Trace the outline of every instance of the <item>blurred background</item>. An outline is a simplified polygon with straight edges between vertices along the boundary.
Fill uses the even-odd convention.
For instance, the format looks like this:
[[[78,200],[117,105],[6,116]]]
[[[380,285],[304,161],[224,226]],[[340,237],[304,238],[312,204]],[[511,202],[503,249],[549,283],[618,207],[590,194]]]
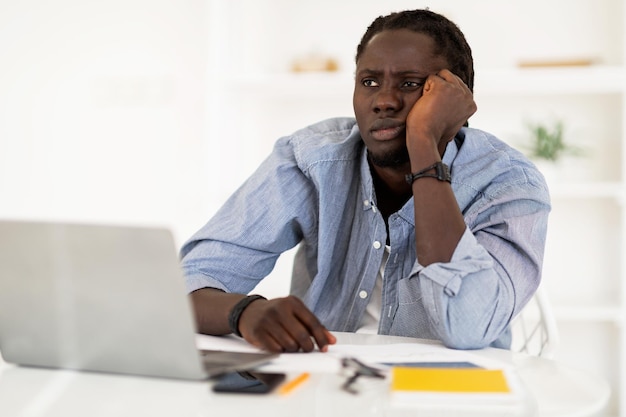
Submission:
[[[457,22],[473,49],[476,71],[475,94],[479,109],[469,125],[491,132],[528,154],[545,173],[552,191],[554,209],[551,217],[543,284],[554,306],[562,338],[555,359],[595,372],[611,381],[613,392],[608,414],[626,416],[623,403],[625,369],[624,298],[626,223],[624,175],[626,124],[626,9],[624,0],[473,0],[392,1],[350,0],[289,1],[285,0],[55,0],[0,1],[0,217],[167,226],[171,228],[179,245],[205,222],[270,151],[276,139],[323,118],[352,115],[352,94],[355,48],[367,26],[377,16],[401,9],[429,7]],[[270,297],[287,293],[290,253],[280,259],[274,274],[259,290]]]

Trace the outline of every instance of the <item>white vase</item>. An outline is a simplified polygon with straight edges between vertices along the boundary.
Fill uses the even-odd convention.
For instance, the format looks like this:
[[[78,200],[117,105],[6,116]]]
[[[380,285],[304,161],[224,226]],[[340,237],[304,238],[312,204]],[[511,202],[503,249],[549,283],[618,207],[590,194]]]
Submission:
[[[593,180],[591,170],[590,161],[584,158],[569,156],[565,156],[555,161],[540,159],[533,159],[534,163],[545,178],[548,183],[568,183]]]
[[[547,183],[550,184],[557,182],[559,179],[559,167],[557,161],[553,161],[542,159],[533,159],[532,161],[543,175]]]

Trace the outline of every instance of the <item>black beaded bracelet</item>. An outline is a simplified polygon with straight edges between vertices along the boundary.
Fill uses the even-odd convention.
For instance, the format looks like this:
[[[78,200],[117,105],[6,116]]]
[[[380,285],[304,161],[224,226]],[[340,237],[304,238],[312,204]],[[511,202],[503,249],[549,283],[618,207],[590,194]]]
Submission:
[[[238,328],[241,315],[248,305],[254,301],[260,299],[266,300],[266,298],[260,295],[250,295],[240,300],[232,309],[229,314],[228,319],[229,325],[231,332],[240,337],[242,336]]]

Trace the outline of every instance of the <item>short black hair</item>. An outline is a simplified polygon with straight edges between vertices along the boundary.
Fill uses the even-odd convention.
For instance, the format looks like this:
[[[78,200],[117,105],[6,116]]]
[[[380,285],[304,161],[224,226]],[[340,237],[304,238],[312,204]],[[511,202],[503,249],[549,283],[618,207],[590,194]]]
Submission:
[[[427,9],[419,9],[396,12],[376,18],[368,28],[357,47],[356,59],[357,63],[370,40],[378,33],[387,30],[407,29],[417,33],[422,33],[432,38],[439,49],[439,55],[444,57],[450,66],[449,70],[458,75],[473,92],[474,76],[473,60],[471,49],[459,27],[454,23],[445,17]]]

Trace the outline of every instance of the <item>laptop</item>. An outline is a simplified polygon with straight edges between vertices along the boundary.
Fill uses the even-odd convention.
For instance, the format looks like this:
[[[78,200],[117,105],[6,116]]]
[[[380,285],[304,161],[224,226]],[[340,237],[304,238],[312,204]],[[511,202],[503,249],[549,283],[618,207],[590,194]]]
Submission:
[[[5,361],[20,365],[195,380],[209,378],[229,371],[248,369],[267,362],[278,355],[266,352],[243,352],[199,351],[196,346],[195,322],[185,287],[172,232],[164,228],[34,221],[0,221],[0,353]]]

